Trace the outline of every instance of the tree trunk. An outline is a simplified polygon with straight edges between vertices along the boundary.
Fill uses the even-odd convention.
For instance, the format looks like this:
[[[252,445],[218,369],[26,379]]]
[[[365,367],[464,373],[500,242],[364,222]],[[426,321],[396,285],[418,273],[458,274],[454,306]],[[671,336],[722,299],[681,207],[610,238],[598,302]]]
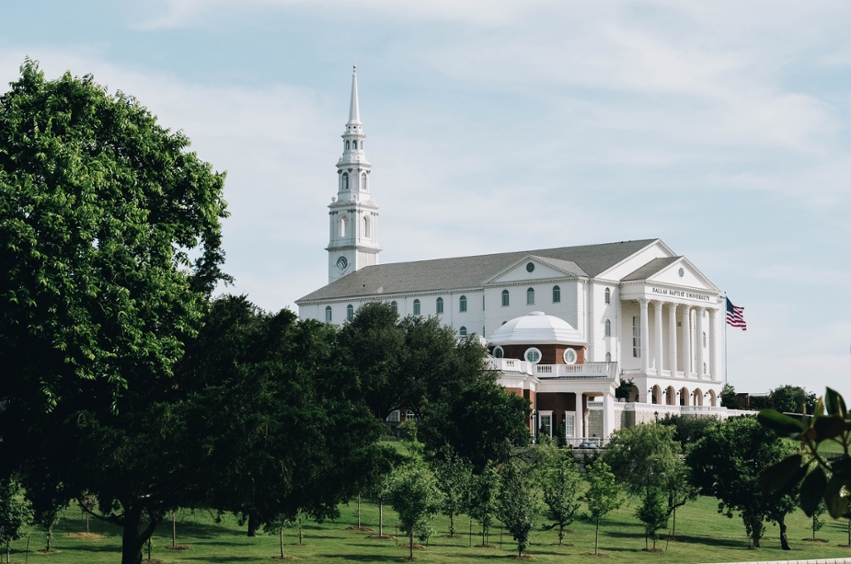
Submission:
[[[50,552],[51,548],[52,532],[52,526],[48,526],[46,532],[46,552]]]
[[[176,548],[176,516],[174,511],[172,511],[172,526],[173,524],[172,531],[172,548]]]
[[[559,529],[558,535],[559,541],[559,545],[563,544],[564,530],[564,526],[560,524]]]
[[[140,532],[140,528],[142,519],[142,508],[132,505],[125,508],[122,541],[122,551],[121,564],[140,564],[142,561],[142,550],[156,528],[158,521],[153,515],[147,515],[150,521],[147,527],[144,531]]]
[[[383,502],[379,500],[379,536],[383,536]]]
[[[248,524],[247,537],[255,537],[258,526],[256,513],[252,510],[250,510],[248,518]]]
[[[454,517],[454,513],[450,511],[449,517],[450,521],[449,526],[449,534],[454,537],[455,533]]]
[[[86,533],[90,533],[89,517],[89,513],[85,513],[85,521]]]
[[[674,508],[673,513],[673,519],[671,537],[672,540],[675,540],[676,528],[676,508]]]
[[[6,564],[10,563],[10,541],[7,541],[6,560]]]
[[[357,499],[357,526],[359,530],[361,527],[361,496],[362,495],[358,494]]]
[[[410,529],[409,539],[410,539],[409,549],[410,553],[410,560],[413,560],[413,526],[411,526]]]
[[[283,530],[283,525],[279,530],[279,536],[280,558],[284,559],[285,555],[284,554]]]
[[[599,519],[596,520],[595,539],[595,550],[594,555],[598,554],[598,548],[599,528]]]
[[[780,538],[782,550],[791,550],[791,549],[788,543],[787,532],[787,527],[785,523],[785,517],[778,520],[780,531]]]
[[[151,557],[152,545],[151,538],[149,538],[147,542],[147,559],[149,563],[151,561]]]

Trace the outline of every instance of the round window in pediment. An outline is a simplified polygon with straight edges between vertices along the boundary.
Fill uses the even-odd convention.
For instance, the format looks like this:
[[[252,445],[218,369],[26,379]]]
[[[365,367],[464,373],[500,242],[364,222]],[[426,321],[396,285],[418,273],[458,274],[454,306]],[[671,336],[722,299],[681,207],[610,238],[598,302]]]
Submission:
[[[563,359],[566,364],[574,364],[578,361],[578,356],[575,350],[569,348],[564,351],[563,355]]]
[[[534,271],[535,267],[535,264],[531,262],[528,262],[526,266],[526,270],[530,273]]]
[[[524,355],[525,360],[530,363],[535,364],[541,361],[541,351],[535,347],[527,349]]]
[[[680,277],[684,277],[684,270],[681,266],[681,268],[679,268],[678,273]]]

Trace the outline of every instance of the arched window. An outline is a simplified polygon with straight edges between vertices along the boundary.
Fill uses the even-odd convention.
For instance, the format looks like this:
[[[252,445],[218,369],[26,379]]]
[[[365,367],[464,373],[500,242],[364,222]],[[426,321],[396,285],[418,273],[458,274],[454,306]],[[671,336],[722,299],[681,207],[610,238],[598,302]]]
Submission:
[[[611,302],[611,291],[608,287],[607,289],[606,287],[604,295],[604,300],[605,304],[610,304]]]
[[[344,191],[349,189],[349,177],[348,173],[343,173],[342,179],[343,185],[343,189]]]
[[[347,233],[347,224],[348,220],[346,216],[342,216],[340,220],[339,225],[339,237],[346,237]]]
[[[552,292],[552,302],[555,303],[560,303],[560,287],[558,286],[554,286]]]
[[[415,299],[413,303],[413,314],[416,315],[420,315],[421,313],[421,307],[420,300],[416,299]]]
[[[353,140],[352,143],[352,149],[357,149],[357,140]]]
[[[502,291],[502,306],[509,306],[509,293],[507,289]]]
[[[535,292],[533,288],[528,288],[526,293],[527,301],[527,305],[534,305],[535,301]]]
[[[348,150],[350,149],[350,143],[347,139],[345,142],[345,149]]]
[[[438,297],[436,301],[436,314],[440,314],[444,313],[444,302],[442,297]]]
[[[460,337],[466,337],[467,335],[467,330],[465,326],[461,326],[459,330],[459,333]]]
[[[362,173],[361,178],[361,189],[365,191],[368,189],[367,186],[367,175],[366,173]]]
[[[462,295],[459,300],[459,311],[462,312],[466,312],[467,310],[467,297]]]
[[[368,238],[371,237],[370,230],[370,222],[369,217],[365,215],[363,218],[363,233],[364,237]]]
[[[611,322],[608,318],[605,322],[605,334],[604,332],[605,337],[611,337]]]
[[[396,301],[392,301],[391,304],[391,308],[393,309],[394,313],[398,314],[398,305]]]
[[[354,308],[352,304],[348,304],[350,305],[347,305],[346,314],[347,319],[349,320],[353,319],[354,312]]]
[[[605,356],[605,361],[607,362],[611,362],[611,352],[607,352]]]
[[[332,310],[331,306],[326,306],[325,311],[325,321],[327,322],[331,322],[332,320]]]

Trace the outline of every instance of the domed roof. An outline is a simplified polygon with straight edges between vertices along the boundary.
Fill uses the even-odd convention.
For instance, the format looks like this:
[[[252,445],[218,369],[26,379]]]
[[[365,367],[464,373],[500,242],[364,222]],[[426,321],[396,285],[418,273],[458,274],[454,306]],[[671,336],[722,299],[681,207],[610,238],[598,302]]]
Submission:
[[[534,311],[525,316],[515,318],[505,323],[490,336],[488,340],[493,345],[532,344],[564,344],[584,346],[588,343],[575,328],[562,319],[539,311]]]

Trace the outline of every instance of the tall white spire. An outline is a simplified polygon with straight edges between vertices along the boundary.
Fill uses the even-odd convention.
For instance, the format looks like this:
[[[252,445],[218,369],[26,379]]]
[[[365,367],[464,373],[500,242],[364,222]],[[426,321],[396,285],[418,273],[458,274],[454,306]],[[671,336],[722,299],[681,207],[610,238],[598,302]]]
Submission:
[[[357,83],[356,65],[353,65],[353,71],[349,119],[347,125],[361,125],[359,111]]]
[[[378,264],[378,254],[381,250],[377,242],[378,207],[371,198],[369,177],[371,173],[371,165],[365,154],[365,136],[360,119],[356,67],[353,70],[349,118],[342,135],[343,151],[337,163],[338,185],[337,195],[329,206],[330,224],[330,240],[327,248],[329,261],[329,283],[363,267]]]

